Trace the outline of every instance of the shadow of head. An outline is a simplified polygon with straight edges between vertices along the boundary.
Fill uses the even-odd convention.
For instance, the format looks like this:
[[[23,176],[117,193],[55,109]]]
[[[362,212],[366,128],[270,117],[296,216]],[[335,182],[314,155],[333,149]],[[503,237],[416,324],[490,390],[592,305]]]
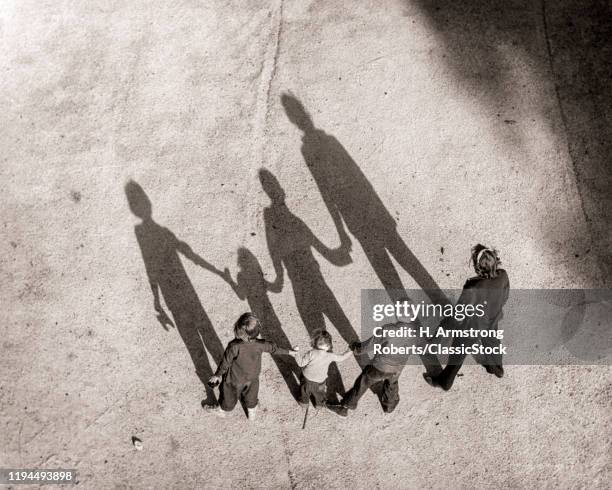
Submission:
[[[314,130],[314,125],[310,115],[308,113],[301,102],[290,93],[283,93],[281,96],[281,101],[289,120],[304,132],[306,132]]]
[[[268,169],[262,168],[259,172],[259,178],[263,189],[273,203],[279,204],[284,202],[285,198],[285,193],[283,189],[275,176]]]
[[[241,271],[245,272],[247,274],[257,274],[262,273],[257,259],[249,249],[245,247],[239,247],[237,255],[237,264]]]
[[[130,180],[125,186],[125,191],[129,206],[133,214],[143,220],[147,220],[151,219],[152,209],[152,205],[150,200],[143,189],[137,182]]]

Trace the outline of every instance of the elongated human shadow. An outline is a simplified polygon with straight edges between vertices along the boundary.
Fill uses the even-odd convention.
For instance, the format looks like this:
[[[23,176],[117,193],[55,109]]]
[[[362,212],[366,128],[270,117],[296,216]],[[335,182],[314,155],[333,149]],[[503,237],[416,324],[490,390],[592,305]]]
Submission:
[[[155,222],[152,217],[152,205],[147,195],[138,183],[131,181],[124,186],[130,209],[142,221],[135,226],[135,233],[141,251],[153,297],[153,307],[157,314],[157,319],[165,330],[175,326],[189,353],[195,367],[196,373],[206,388],[207,398],[206,404],[216,402],[214,392],[206,383],[213,373],[206,351],[207,349],[215,363],[219,364],[223,354],[223,346],[214,329],[211,321],[203,307],[180,259],[179,254],[212,273],[223,276],[223,273],[195,254],[189,245],[179,239],[168,229]],[[162,297],[173,318],[168,316],[161,303]]]
[[[447,303],[448,300],[435,281],[407,246],[397,231],[397,224],[360,168],[336,138],[315,127],[310,116],[299,100],[292,95],[286,93],[280,98],[290,121],[303,131],[301,152],[341,237],[346,234],[343,223],[350,232],[360,243],[375,272],[392,300],[405,299],[404,287],[400,277],[391,260],[391,255],[429,296],[435,302]]]
[[[261,169],[259,175],[262,186],[272,203],[264,210],[264,219],[268,247],[276,275],[275,281],[270,284],[269,290],[275,292],[282,290],[285,268],[291,282],[299,314],[311,337],[319,330],[326,328],[325,317],[330,321],[348,345],[359,339],[341,307],[322,275],[319,265],[313,253],[313,249],[334,265],[341,266],[350,264],[350,245],[343,241],[337,249],[330,249],[318,239],[301,219],[294,215],[288,208],[285,202],[285,193],[275,176],[266,169]],[[332,398],[335,394],[344,395],[344,388],[335,362],[330,368],[328,393]]]
[[[240,269],[235,282],[229,276],[227,280],[239,299],[248,301],[250,309],[261,322],[261,333],[264,338],[273,342],[282,348],[291,349],[291,343],[283,330],[268,296],[270,284],[265,278],[259,262],[249,249],[243,247],[238,250],[238,265]],[[299,394],[299,387],[300,369],[293,358],[286,356],[272,356],[292,395],[297,401]]]
[[[341,237],[347,236],[346,228],[359,241],[371,265],[392,301],[408,299],[402,281],[391,259],[391,255],[398,263],[417,283],[434,303],[448,304],[450,301],[432,277],[408,247],[397,231],[397,224],[369,181],[356,163],[337,139],[324,131],[315,127],[310,116],[300,101],[291,94],[283,93],[281,100],[289,120],[303,132],[301,152]],[[427,355],[420,358],[429,373],[433,374],[442,370],[436,356]]]

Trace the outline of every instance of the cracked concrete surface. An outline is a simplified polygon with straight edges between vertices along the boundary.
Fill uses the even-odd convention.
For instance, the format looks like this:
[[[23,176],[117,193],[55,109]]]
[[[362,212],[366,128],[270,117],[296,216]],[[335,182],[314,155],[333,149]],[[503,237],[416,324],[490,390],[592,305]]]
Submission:
[[[5,1],[1,10],[2,183],[2,355],[0,359],[0,464],[4,467],[77,467],[84,488],[378,488],[609,487],[612,370],[599,366],[509,366],[505,378],[493,381],[475,366],[466,366],[451,393],[435,392],[422,381],[420,366],[407,366],[401,380],[401,403],[395,414],[383,415],[376,399],[368,394],[347,420],[323,412],[312,415],[307,430],[301,431],[302,415],[272,359],[264,358],[260,396],[261,420],[250,426],[239,411],[221,421],[204,414],[199,402],[207,395],[177,328],[163,329],[156,319],[151,290],[123,186],[131,179],[143,187],[152,205],[153,219],[218,269],[238,273],[237,250],[246,246],[270,281],[275,276],[265,236],[263,209],[270,204],[257,177],[261,166],[271,170],[285,191],[289,208],[328,247],[339,245],[337,231],[301,153],[302,134],[289,120],[279,98],[291,92],[311,114],[315,126],[336,139],[361,170],[397,224],[398,235],[441,288],[458,288],[469,275],[468,250],[477,240],[498,247],[514,288],[609,287],[610,203],[610,17],[606,2],[549,2],[545,5],[531,2],[311,1],[244,2],[220,1]],[[230,339],[233,320],[248,307],[222,279],[182,256],[182,281],[193,286],[192,305],[225,345]],[[351,264],[338,268],[316,254],[322,275],[355,330],[360,331],[360,289],[382,286],[355,237]],[[308,335],[297,308],[291,281],[287,277],[282,293],[266,295],[290,343],[306,348]],[[353,382],[359,368],[352,359],[340,367],[345,386]],[[418,287],[412,275],[395,263],[405,287]],[[344,345],[332,322],[327,322],[340,350]],[[142,438],[144,451],[133,450],[131,436]]]

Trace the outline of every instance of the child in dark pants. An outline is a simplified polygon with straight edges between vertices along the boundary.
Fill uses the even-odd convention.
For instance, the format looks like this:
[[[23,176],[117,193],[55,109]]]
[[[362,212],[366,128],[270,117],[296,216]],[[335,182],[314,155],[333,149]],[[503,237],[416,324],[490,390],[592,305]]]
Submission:
[[[342,406],[348,409],[355,410],[360,399],[368,389],[382,382],[381,404],[385,413],[392,413],[400,401],[398,380],[406,362],[406,357],[402,354],[386,354],[378,353],[374,355],[374,346],[382,340],[373,336],[361,343],[357,342],[350,346],[356,355],[367,354],[373,357],[371,363],[364,367],[363,371],[356,380],[353,387],[348,391],[342,401]],[[389,330],[394,328],[400,331],[411,325],[403,322],[385,325],[382,329]]]
[[[225,350],[222,360],[217,369],[215,375],[210,378],[209,384],[214,385],[221,383],[220,390],[219,405],[205,407],[206,410],[223,417],[236,406],[240,398],[247,409],[249,421],[255,420],[258,401],[259,379],[262,353],[279,354],[289,355],[291,351],[279,348],[272,342],[257,338],[260,331],[260,322],[252,313],[243,313],[234,325],[235,339],[230,342]]]
[[[300,390],[300,405],[307,406],[312,398],[315,409],[326,405],[326,384],[329,366],[333,362],[341,362],[347,359],[351,356],[351,351],[348,350],[342,354],[336,354],[332,352],[332,337],[328,332],[323,330],[315,334],[312,343],[313,349],[303,354],[295,352],[291,354],[296,358],[296,362],[302,369],[302,376]]]

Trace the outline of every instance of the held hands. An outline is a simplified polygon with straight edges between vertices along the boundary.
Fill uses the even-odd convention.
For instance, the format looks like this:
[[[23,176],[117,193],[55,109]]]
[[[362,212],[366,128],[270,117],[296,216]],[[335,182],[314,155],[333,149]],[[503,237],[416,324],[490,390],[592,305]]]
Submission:
[[[339,212],[334,212],[336,213],[332,213],[332,218],[336,226],[337,231],[341,242],[340,248],[347,254],[352,252],[352,244],[348,234],[342,218]]]
[[[345,230],[342,226],[340,233],[341,249],[344,251],[348,254],[348,253],[352,252],[352,243],[349,236],[348,235]]]
[[[191,252],[191,256],[190,257],[193,262],[197,265],[219,276],[228,282],[232,281],[230,271],[226,266],[223,271],[222,271],[211,264],[195,253]]]
[[[167,314],[164,309],[160,307],[156,307],[156,311],[157,313],[156,317],[158,321],[164,329],[164,330],[169,331],[169,327],[173,328],[174,326],[173,322],[172,321]]]
[[[340,266],[344,266],[348,265],[352,263],[352,258],[349,253],[350,252],[345,252],[343,251],[338,257],[337,262],[336,260],[336,265]]]
[[[225,267],[223,271],[220,275],[226,282],[230,283],[233,281],[231,275],[231,273],[228,267]]]
[[[211,387],[215,387],[219,385],[221,381],[221,377],[219,376],[214,375],[208,379],[208,385]]]
[[[283,280],[282,276],[277,276],[277,278],[272,282],[265,280],[266,289],[270,292],[275,293],[281,293],[283,284]]]
[[[352,263],[351,251],[352,253],[352,243],[348,235],[342,227],[342,231],[340,234],[340,247],[336,250],[338,251],[337,258],[337,265],[341,266],[345,266]]]

